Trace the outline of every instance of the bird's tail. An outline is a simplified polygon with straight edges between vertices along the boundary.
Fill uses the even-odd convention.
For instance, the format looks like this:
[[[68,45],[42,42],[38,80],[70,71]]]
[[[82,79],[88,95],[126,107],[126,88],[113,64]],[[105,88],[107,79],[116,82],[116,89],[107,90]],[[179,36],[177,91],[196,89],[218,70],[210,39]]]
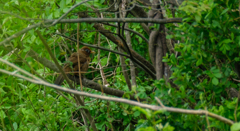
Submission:
[[[54,84],[59,85],[61,85],[63,83],[64,79],[63,75],[61,73],[56,79],[54,83]]]

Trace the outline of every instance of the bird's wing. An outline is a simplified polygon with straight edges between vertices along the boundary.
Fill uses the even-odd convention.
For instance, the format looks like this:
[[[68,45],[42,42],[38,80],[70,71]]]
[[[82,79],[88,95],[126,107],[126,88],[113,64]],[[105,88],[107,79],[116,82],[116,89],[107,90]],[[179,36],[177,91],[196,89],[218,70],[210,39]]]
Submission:
[[[87,57],[87,60],[83,63],[81,63],[80,68],[81,72],[84,73],[88,70],[88,66],[90,62],[91,58],[90,60],[90,57]],[[78,65],[74,65],[73,68],[74,71],[79,71],[79,69]]]
[[[69,57],[69,61],[70,61],[74,64],[78,63],[78,57],[80,62],[81,63],[85,63],[87,60],[86,56],[82,53],[79,53],[75,52]]]
[[[87,72],[89,65],[89,64],[91,60],[91,58],[89,57],[87,57],[87,61],[81,65],[81,71],[86,72]]]

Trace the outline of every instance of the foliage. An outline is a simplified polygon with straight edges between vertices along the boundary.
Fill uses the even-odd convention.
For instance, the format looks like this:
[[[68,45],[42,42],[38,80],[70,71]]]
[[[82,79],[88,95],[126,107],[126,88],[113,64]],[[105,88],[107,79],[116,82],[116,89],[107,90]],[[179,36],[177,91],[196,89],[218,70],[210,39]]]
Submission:
[[[231,0],[233,1],[203,1],[199,2],[195,1],[187,2],[183,2],[182,7],[179,8],[182,16],[185,22],[177,27],[176,28],[173,38],[180,40],[182,39],[185,41],[175,45],[175,50],[182,54],[176,58],[174,54],[167,55],[163,61],[167,62],[172,68],[173,73],[171,77],[174,81],[174,83],[180,87],[179,91],[174,90],[171,94],[173,100],[175,100],[170,106],[175,106],[183,108],[206,109],[211,112],[215,113],[234,120],[234,116],[239,119],[240,113],[234,114],[234,112],[236,105],[236,97],[233,101],[228,96],[226,91],[230,88],[236,88],[240,85],[237,82],[231,81],[231,78],[237,78],[237,74],[234,73],[235,69],[234,64],[238,62],[240,45],[239,32],[237,25],[239,21],[235,20],[239,16],[238,12],[232,11],[237,8],[238,8],[237,1]],[[182,116],[182,123],[184,128],[196,129],[197,130],[202,129],[201,125],[205,125],[207,124],[204,117],[193,117],[179,114],[174,116],[178,118]],[[209,118],[210,122],[208,126],[223,130],[229,130],[229,126],[213,119]],[[182,101],[176,101],[176,99],[180,99],[187,101],[183,106]],[[163,97],[162,99],[170,100],[169,98]],[[237,106],[237,111],[240,109]]]
[[[183,18],[183,22],[177,25],[171,24],[166,24],[166,28],[173,32],[166,38],[171,39],[179,40],[180,44],[175,44],[175,50],[179,55],[168,53],[162,61],[168,64],[172,72],[171,79],[179,88],[172,87],[170,83],[163,79],[159,80],[152,80],[142,69],[137,69],[137,88],[135,87],[133,91],[129,91],[120,67],[108,68],[103,72],[113,72],[116,70],[115,76],[107,77],[110,87],[125,91],[126,98],[131,94],[138,92],[137,97],[147,99],[146,104],[158,105],[154,97],[160,98],[164,105],[171,107],[175,107],[187,109],[203,109],[230,119],[234,121],[236,118],[240,118],[239,107],[236,107],[237,103],[237,98],[231,99],[228,92],[229,88],[234,88],[239,89],[239,84],[232,78],[239,78],[235,72],[235,63],[239,62],[240,37],[238,23],[239,11],[237,11],[239,5],[237,0],[220,1],[206,0],[196,1],[198,0],[184,1],[177,11],[176,16]],[[81,126],[83,122],[81,115],[78,111],[79,108],[85,108],[89,110],[95,121],[98,130],[110,130],[113,128],[116,130],[160,130],[164,131],[183,130],[201,130],[211,128],[218,130],[239,130],[239,123],[235,123],[231,127],[218,120],[208,117],[209,122],[206,121],[206,116],[201,116],[166,112],[165,110],[153,111],[120,103],[113,102],[85,97],[86,107],[80,107],[76,105],[72,95],[64,93],[70,101],[57,94],[55,90],[44,86],[33,84],[21,79],[3,74],[0,74],[0,130],[84,130],[86,126]],[[65,59],[71,52],[76,51],[76,44],[60,36],[56,35],[56,31],[60,32],[70,37],[77,38],[76,35],[77,24],[66,23],[68,24],[58,24],[48,28],[40,27],[34,30],[29,31],[23,35],[0,47],[3,58],[15,64],[23,69],[36,75],[39,75],[52,84],[55,78],[54,72],[37,62],[32,58],[28,56],[29,50],[34,50],[41,56],[51,60],[49,55],[35,32],[38,29],[47,41],[52,50],[60,63],[64,63]],[[0,14],[0,42],[17,32],[35,23],[42,22],[38,19],[57,19],[65,13],[74,5],[80,1],[63,0],[51,1],[44,0],[27,2],[28,1],[2,0],[0,3],[0,9],[13,14]],[[85,43],[96,44],[98,35],[94,30],[91,23],[80,23],[80,40]],[[95,0],[79,6],[70,13],[66,18],[73,19],[77,18],[76,13],[83,11],[95,11],[90,8],[90,4],[99,9],[108,7],[108,3],[102,0]],[[135,34],[131,33],[132,48],[142,56],[150,61],[148,54],[146,52],[148,44]],[[118,65],[119,61],[119,56],[112,53],[110,55],[109,62],[107,57],[109,52],[105,51],[101,51],[100,56],[102,66],[106,66],[108,62],[110,67]],[[105,37],[101,35],[100,38],[102,47],[110,48],[115,51],[118,47],[112,42],[108,43]],[[147,38],[150,37],[144,31],[139,23],[130,23],[130,28],[142,34]],[[100,75],[98,71],[86,75],[87,78],[98,80]],[[97,55],[93,56],[91,66],[97,67],[98,62]],[[0,68],[15,72],[12,68],[0,63]],[[90,89],[84,89],[84,91],[101,95],[101,93]],[[115,32],[116,28],[105,26],[106,29]],[[171,16],[171,10],[167,8],[166,12],[168,16]],[[105,17],[114,18],[114,14],[109,14]],[[14,49],[18,49],[11,54],[8,53]],[[98,17],[94,14],[88,13],[93,17]],[[126,59],[125,63],[129,64],[129,59]],[[28,21],[24,18],[32,18]],[[152,92],[153,88],[157,91]]]

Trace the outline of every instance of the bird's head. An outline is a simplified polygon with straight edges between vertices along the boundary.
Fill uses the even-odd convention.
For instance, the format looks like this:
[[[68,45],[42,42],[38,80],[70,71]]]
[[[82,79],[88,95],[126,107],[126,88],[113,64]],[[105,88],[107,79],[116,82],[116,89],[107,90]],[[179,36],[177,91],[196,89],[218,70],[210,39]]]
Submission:
[[[91,54],[93,54],[96,53],[89,48],[90,47],[85,46],[83,47],[78,51],[84,52],[83,53],[88,56]]]

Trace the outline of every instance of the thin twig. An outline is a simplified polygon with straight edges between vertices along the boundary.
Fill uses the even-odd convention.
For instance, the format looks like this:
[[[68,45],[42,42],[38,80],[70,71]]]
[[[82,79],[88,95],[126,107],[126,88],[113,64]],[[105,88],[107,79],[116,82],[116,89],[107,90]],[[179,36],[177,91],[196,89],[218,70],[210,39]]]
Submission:
[[[166,108],[165,107],[161,101],[160,102],[160,98],[159,100],[156,96],[155,98],[159,104],[160,104],[162,108]]]
[[[140,37],[148,43],[149,43],[148,39],[143,36],[143,35],[138,32],[128,28],[125,28],[123,29],[131,32],[139,36]],[[111,26],[116,27],[118,26],[108,23],[102,23],[102,24]]]
[[[209,123],[208,114],[206,113],[205,116],[206,114],[206,119],[208,131],[211,131],[211,128]],[[205,107],[206,112],[207,111],[207,108]]]
[[[130,58],[130,56],[126,54],[116,51],[102,47],[89,44],[84,43],[80,41],[79,40],[79,44],[90,47],[103,50],[115,53],[116,54],[118,54],[124,56],[128,58]],[[72,41],[77,42],[77,40],[69,37],[62,34],[56,33],[56,34],[64,37]]]
[[[78,63],[79,77],[80,83],[81,91],[83,91],[82,81],[81,76],[81,70],[80,66],[81,68],[79,55],[77,55],[78,59]],[[77,53],[79,49],[79,35],[80,23],[78,23],[77,26]],[[79,16],[78,17],[79,19]]]

